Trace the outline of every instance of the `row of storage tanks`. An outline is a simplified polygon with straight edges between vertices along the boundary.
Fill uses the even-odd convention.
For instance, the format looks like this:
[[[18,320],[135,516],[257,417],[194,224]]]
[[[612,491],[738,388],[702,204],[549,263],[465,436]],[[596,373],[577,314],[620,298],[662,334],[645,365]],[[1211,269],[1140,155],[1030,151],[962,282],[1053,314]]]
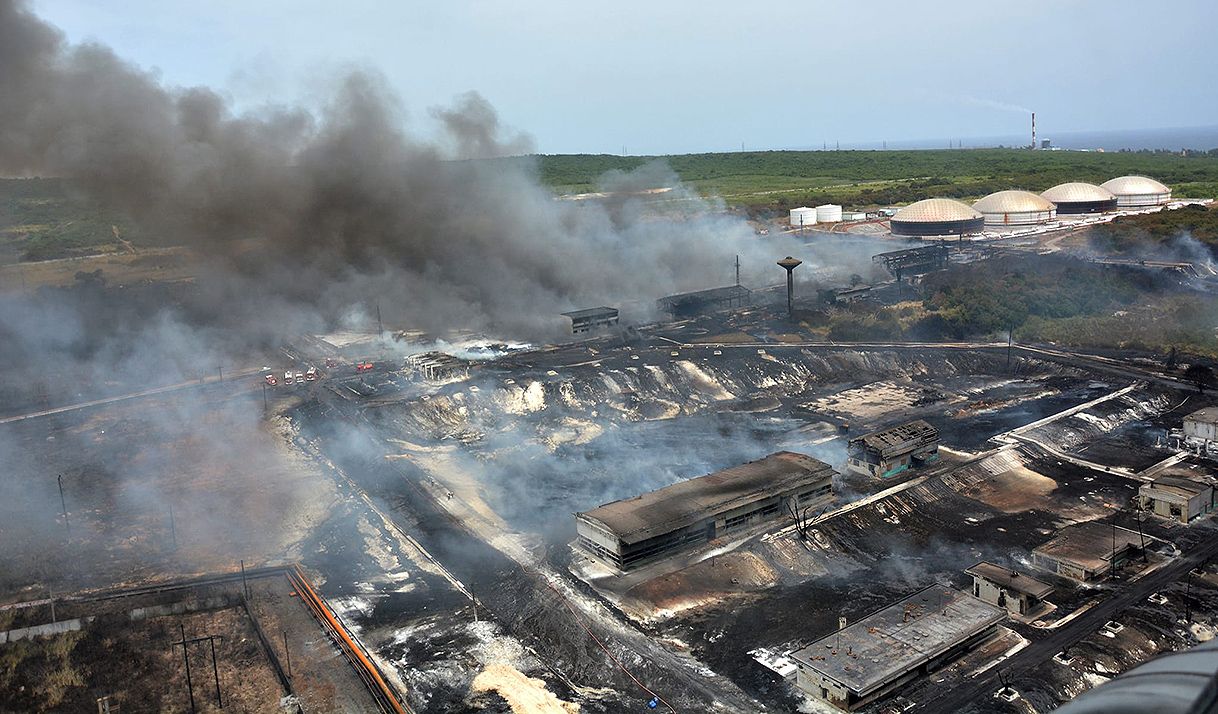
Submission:
[[[825,204],[814,208],[802,207],[791,209],[789,216],[791,226],[796,228],[821,223],[840,222],[843,218],[843,211],[842,206],[835,204]]]
[[[998,191],[981,199],[971,206],[955,199],[934,198],[916,202],[899,210],[891,219],[891,233],[909,236],[953,235],[979,232],[986,226],[1021,226],[1038,224],[1051,220],[1058,215],[1098,213],[1124,208],[1152,207],[1168,203],[1172,194],[1169,187],[1153,179],[1140,176],[1125,176],[1110,180],[1100,185],[1076,182],[1057,185],[1040,194],[1019,190]]]

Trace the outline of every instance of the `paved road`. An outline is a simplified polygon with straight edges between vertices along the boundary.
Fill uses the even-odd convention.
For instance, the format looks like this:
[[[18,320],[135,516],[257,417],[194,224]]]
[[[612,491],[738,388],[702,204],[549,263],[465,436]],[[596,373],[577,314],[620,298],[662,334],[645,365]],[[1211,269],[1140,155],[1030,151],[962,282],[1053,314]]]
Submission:
[[[965,710],[969,704],[987,700],[1001,685],[998,680],[999,669],[1008,681],[1051,658],[1055,654],[1063,651],[1095,632],[1104,624],[1129,607],[1144,600],[1151,594],[1184,577],[1188,571],[1218,555],[1218,538],[1207,540],[1172,563],[1129,585],[1122,591],[1104,600],[1065,626],[1054,630],[1048,630],[1051,634],[1035,641],[1003,663],[975,680],[960,683],[925,706],[925,711],[952,714]]]

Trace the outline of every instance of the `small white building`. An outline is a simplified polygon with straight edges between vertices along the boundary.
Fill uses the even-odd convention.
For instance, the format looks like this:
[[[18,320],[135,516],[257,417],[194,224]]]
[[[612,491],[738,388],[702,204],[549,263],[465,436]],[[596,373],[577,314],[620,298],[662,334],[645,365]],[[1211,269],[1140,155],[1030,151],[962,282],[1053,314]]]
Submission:
[[[1183,431],[1186,438],[1200,440],[1205,442],[1218,441],[1218,407],[1208,407],[1196,411],[1183,418]]]
[[[842,206],[835,204],[827,204],[816,207],[817,221],[822,223],[835,222],[840,222],[842,219]]]
[[[1138,498],[1142,508],[1156,515],[1185,523],[1199,516],[1212,512],[1215,507],[1213,485],[1180,477],[1164,476],[1139,486]]]
[[[865,212],[859,211],[843,211],[841,215],[841,220],[846,221],[862,221],[867,219],[869,215]]]

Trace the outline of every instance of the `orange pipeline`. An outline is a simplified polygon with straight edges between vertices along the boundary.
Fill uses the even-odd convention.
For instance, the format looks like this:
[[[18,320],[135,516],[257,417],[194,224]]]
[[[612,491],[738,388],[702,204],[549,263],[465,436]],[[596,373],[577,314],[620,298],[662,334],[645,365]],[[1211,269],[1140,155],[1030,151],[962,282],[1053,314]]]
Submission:
[[[375,664],[368,659],[363,650],[348,634],[345,627],[341,624],[312,588],[298,565],[294,565],[289,574],[289,578],[315,615],[331,628],[340,638],[342,647],[354,664],[366,674],[370,684],[377,688],[396,714],[413,714],[410,709],[401,703],[393,690],[384,680]]]

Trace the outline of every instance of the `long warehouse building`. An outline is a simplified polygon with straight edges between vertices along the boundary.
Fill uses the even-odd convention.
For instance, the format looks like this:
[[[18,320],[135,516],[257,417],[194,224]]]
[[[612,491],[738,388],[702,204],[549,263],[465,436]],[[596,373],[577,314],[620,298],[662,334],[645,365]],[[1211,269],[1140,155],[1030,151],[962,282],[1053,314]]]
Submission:
[[[824,506],[833,501],[832,480],[835,473],[829,465],[803,454],[782,451],[752,462],[681,482],[628,499],[619,500],[576,515],[577,538],[575,544],[580,550],[618,571],[625,571],[767,521],[784,518],[790,507],[798,511]]]

